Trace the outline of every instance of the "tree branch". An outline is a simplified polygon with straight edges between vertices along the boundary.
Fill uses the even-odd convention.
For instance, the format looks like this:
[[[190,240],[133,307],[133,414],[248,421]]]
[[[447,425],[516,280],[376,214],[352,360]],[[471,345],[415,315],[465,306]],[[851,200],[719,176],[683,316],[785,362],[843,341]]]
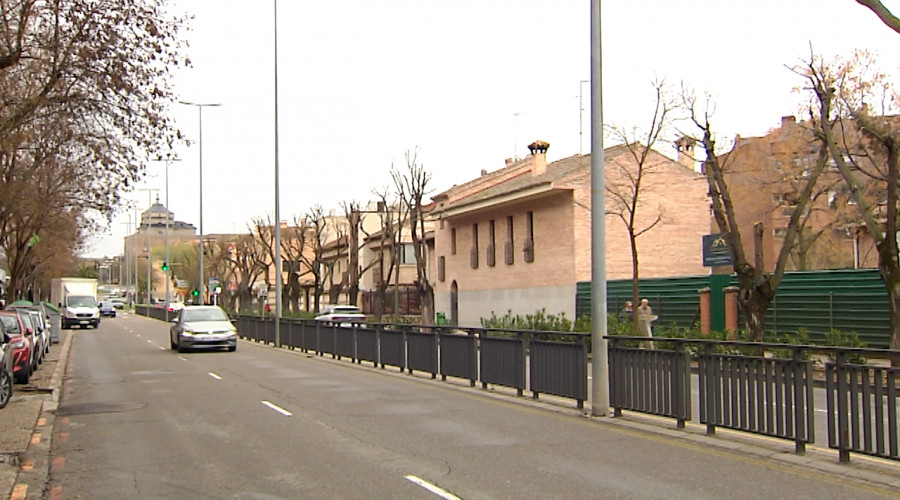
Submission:
[[[858,4],[865,6],[875,13],[884,24],[895,32],[900,33],[900,20],[895,16],[884,6],[880,0],[856,0]]]

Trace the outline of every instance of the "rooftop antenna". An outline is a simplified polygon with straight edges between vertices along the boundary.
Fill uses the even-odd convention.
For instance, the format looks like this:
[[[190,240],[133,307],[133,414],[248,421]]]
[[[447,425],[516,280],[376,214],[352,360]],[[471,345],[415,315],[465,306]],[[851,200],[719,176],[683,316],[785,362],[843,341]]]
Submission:
[[[579,86],[579,151],[579,155],[583,154],[583,113],[584,109],[583,104],[583,85],[591,82],[588,80],[581,80]]]
[[[513,157],[514,161],[518,161],[519,157],[517,153],[518,151],[517,141],[518,129],[518,117],[523,113],[519,112],[514,112],[514,153]]]

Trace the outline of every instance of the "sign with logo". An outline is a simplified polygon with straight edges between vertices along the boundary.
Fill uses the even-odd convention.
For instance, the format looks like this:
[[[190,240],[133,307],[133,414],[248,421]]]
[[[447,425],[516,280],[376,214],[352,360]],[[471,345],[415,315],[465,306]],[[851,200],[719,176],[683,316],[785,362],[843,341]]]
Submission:
[[[733,265],[733,257],[729,246],[723,234],[703,235],[703,265],[708,267]]]

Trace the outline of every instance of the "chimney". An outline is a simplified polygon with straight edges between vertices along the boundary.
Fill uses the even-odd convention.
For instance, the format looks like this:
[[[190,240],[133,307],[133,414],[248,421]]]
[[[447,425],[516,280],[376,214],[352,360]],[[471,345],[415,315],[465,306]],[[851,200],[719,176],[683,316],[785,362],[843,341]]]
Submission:
[[[546,158],[546,153],[549,148],[550,144],[542,140],[538,140],[528,145],[528,149],[529,149],[533,158],[532,169],[532,175],[535,176],[545,174],[547,165]]]
[[[486,169],[482,169],[481,172],[481,176],[486,176],[488,172],[487,171]]]
[[[682,165],[695,171],[695,157],[694,148],[697,140],[687,136],[683,136],[674,142],[677,150],[677,162]]]
[[[796,123],[796,119],[795,117],[791,115],[786,115],[788,116],[783,116],[781,119],[781,127],[784,128],[794,125]]]
[[[505,166],[508,166],[515,162],[516,161],[512,158],[506,158],[505,161]]]

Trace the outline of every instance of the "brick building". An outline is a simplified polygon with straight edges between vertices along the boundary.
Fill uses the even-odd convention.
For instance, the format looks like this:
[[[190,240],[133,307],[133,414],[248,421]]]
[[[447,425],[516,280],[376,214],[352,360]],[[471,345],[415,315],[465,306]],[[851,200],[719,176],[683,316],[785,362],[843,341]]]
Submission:
[[[780,125],[761,137],[737,137],[731,151],[719,157],[732,200],[745,254],[752,260],[755,253],[753,234],[754,224],[762,225],[762,252],[765,271],[772,272],[782,247],[786,230],[798,196],[818,158],[819,144],[806,124],[798,123],[794,116],[784,116]],[[806,270],[877,267],[877,253],[871,238],[859,222],[858,210],[849,200],[845,186],[833,160],[829,159],[812,193],[812,200],[802,220],[803,228],[800,234],[800,243],[792,252],[786,266],[786,270]]]
[[[436,195],[433,215],[435,222],[435,311],[445,312],[451,322],[465,326],[480,325],[480,319],[507,313],[531,314],[543,308],[550,314],[564,313],[574,319],[577,282],[591,279],[591,187],[590,156],[577,155],[547,164],[546,153],[549,144],[538,141],[529,146],[532,154],[519,161],[507,160],[506,166]],[[642,187],[637,213],[639,218],[659,217],[659,222],[637,241],[641,278],[702,275],[709,271],[701,265],[702,237],[710,231],[706,180],[689,166],[686,154],[681,164],[651,150],[648,164],[653,166]],[[607,277],[612,280],[632,277],[632,260],[627,227],[611,212],[613,204],[607,195],[606,220]],[[624,145],[605,150],[607,189],[613,189],[636,164]]]

